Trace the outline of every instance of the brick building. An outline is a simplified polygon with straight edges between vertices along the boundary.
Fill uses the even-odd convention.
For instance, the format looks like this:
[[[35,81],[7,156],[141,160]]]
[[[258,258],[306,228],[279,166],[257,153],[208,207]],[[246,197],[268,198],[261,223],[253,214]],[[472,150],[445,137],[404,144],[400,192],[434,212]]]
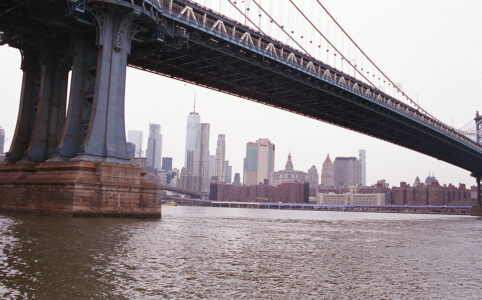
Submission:
[[[275,187],[268,184],[263,184],[247,186],[235,186],[231,184],[215,183],[211,183],[210,188],[210,200],[219,201],[248,202],[271,202],[294,203],[309,203],[309,183],[297,183],[291,182],[289,183],[283,183]]]
[[[400,186],[389,188],[384,180],[380,180],[375,185],[368,187],[358,187],[358,194],[373,194],[384,193],[386,196],[386,204],[397,205],[430,205],[439,206],[443,205],[452,206],[470,206],[477,205],[475,186],[468,190],[465,185],[460,183],[458,187],[451,184],[441,186],[438,181],[434,176],[428,176],[424,184],[417,178],[414,182],[413,186],[401,181]],[[349,188],[340,188],[338,189],[319,189],[326,194],[330,193],[336,195],[348,193]]]
[[[440,186],[438,182],[434,181],[429,185],[420,184],[416,186],[411,186],[405,182],[401,182],[399,187],[392,187],[391,192],[391,204],[396,205],[428,205],[469,206],[476,205],[477,200],[471,197],[471,190],[467,189],[464,184],[459,184],[458,188],[451,184],[447,186]]]

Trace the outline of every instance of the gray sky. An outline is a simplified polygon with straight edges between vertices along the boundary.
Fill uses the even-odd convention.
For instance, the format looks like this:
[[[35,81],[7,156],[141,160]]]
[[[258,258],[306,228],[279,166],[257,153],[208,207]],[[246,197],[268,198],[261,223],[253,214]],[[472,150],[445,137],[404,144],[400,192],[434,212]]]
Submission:
[[[211,123],[210,151],[214,155],[218,133],[226,134],[226,156],[233,168],[233,172],[241,172],[246,142],[267,136],[276,146],[276,169],[283,169],[290,150],[295,169],[306,171],[313,163],[319,170],[328,152],[332,158],[339,156],[358,156],[358,148],[367,150],[367,184],[372,184],[383,177],[392,185],[398,185],[400,181],[412,182],[417,175],[423,179],[432,171],[441,183],[465,183],[471,185],[475,182],[467,171],[419,153],[344,129],[249,101],[130,68],[127,73],[126,102],[126,128],[142,130],[147,140],[148,123],[160,123],[163,136],[163,156],[174,157],[173,165],[179,168],[183,166],[187,115],[192,109],[193,95],[197,94],[197,110],[201,116],[201,122]],[[482,38],[482,1],[398,0],[347,0],[343,1],[323,0],[322,2],[368,55],[396,82],[402,83],[404,91],[416,99],[424,109],[448,124],[454,123],[456,128],[464,125],[473,118],[477,109],[482,112]],[[18,50],[2,46],[0,50],[0,89],[2,93],[2,107],[0,111],[0,126],[5,128],[9,144],[15,127],[21,83],[20,56]],[[270,7],[270,1],[261,1]],[[283,6],[292,9],[286,2]],[[328,31],[333,32],[333,28],[328,27]]]

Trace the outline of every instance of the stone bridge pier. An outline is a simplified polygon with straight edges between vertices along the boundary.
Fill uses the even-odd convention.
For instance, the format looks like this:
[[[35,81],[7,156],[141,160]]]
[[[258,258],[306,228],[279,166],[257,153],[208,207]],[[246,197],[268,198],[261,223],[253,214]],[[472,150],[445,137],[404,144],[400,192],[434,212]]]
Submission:
[[[127,59],[130,52],[132,39],[143,29],[134,22],[138,16],[134,11],[103,4],[85,10],[95,29],[49,37],[37,41],[13,45],[21,50],[23,75],[17,124],[10,150],[6,155],[7,159],[0,167],[0,209],[81,215],[106,215],[156,217],[161,217],[160,194],[156,186],[144,177],[146,171],[132,165],[128,159],[125,134],[124,105]],[[68,96],[69,72],[71,72],[70,91]]]

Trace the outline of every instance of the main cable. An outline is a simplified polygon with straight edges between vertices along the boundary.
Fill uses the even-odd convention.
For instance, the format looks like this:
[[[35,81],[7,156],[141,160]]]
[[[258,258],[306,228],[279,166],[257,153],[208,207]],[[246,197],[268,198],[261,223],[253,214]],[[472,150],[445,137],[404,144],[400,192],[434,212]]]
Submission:
[[[332,15],[323,5],[320,1],[321,0],[315,0],[319,5],[327,14],[333,21],[338,27],[348,38],[361,53],[382,75],[387,81],[391,83],[394,88],[396,88],[396,90],[401,92],[403,96],[404,96],[418,109],[419,109],[425,114],[439,121],[438,119],[433,116],[424,109],[414,101],[406,94],[377,66],[359,46],[343,28],[339,23]],[[293,3],[292,0],[288,0],[292,3]]]
[[[336,47],[336,46],[331,43],[328,39],[312,22],[295,3],[291,0],[288,1],[295,7],[295,8],[306,20],[327,42],[337,53],[339,53],[342,58],[346,60],[348,64],[370,84],[375,88],[378,89],[369,79],[352,64],[350,60],[345,57]]]

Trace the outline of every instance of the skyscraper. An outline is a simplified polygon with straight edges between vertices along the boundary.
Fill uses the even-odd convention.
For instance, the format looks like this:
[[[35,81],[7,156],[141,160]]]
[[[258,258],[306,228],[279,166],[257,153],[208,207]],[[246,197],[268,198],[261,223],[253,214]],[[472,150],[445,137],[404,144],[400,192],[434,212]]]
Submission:
[[[5,133],[4,129],[0,126],[0,155],[1,157],[4,153],[5,134]]]
[[[229,165],[229,161],[225,160],[227,161],[224,161],[224,172],[223,177],[221,181],[226,182],[224,183],[230,184],[231,182],[232,171],[232,167],[233,166]]]
[[[135,144],[131,142],[127,142],[126,145],[127,145],[127,149],[128,157],[129,159],[134,158],[135,158],[136,152],[136,146]]]
[[[162,170],[167,171],[173,170],[172,169],[172,164],[173,158],[171,157],[163,157],[162,160]]]
[[[210,125],[207,123],[201,123],[197,125],[196,140],[196,144],[194,152],[193,169],[194,167],[193,174],[200,177],[200,192],[207,193],[209,192],[209,139]]]
[[[361,168],[362,186],[366,186],[366,151],[362,149],[360,149],[359,152],[359,159],[361,163]]]
[[[136,157],[142,157],[143,155],[143,132],[139,130],[129,130],[128,133],[128,142],[132,143],[134,144],[136,149],[135,156]]]
[[[346,187],[350,185],[362,185],[362,172],[361,161],[356,159],[355,157],[337,157],[333,164],[334,168],[334,172],[335,186],[340,187]]]
[[[147,157],[147,162],[146,169],[150,171],[161,170],[162,143],[162,136],[160,132],[161,128],[159,124],[150,124],[149,129],[148,146],[146,155]]]
[[[236,186],[241,186],[240,173],[236,173],[234,174],[234,178],[233,185]]]
[[[194,107],[194,111],[189,114],[187,118],[186,142],[185,155],[185,166],[187,174],[193,174],[194,166],[194,153],[196,145],[196,141],[197,127],[200,123],[200,116],[195,110],[195,105]]]
[[[213,176],[218,180],[216,181],[225,182],[225,178],[224,174],[225,170],[224,165],[225,167],[225,135],[223,134],[219,134],[218,137],[216,151],[214,170]]]
[[[309,184],[309,188],[312,189],[318,190],[319,175],[317,169],[315,165],[314,165],[308,170],[307,175],[307,179]]]
[[[324,187],[333,187],[335,186],[334,175],[334,167],[332,162],[328,154],[324,162],[322,167],[321,178],[321,185]]]
[[[271,143],[268,139],[259,139],[255,142],[248,142],[246,149],[245,178],[245,185],[255,185],[268,181],[274,171],[275,145]]]
[[[212,179],[214,173],[215,161],[215,155],[209,155],[209,159],[208,176],[209,180],[213,180]]]

